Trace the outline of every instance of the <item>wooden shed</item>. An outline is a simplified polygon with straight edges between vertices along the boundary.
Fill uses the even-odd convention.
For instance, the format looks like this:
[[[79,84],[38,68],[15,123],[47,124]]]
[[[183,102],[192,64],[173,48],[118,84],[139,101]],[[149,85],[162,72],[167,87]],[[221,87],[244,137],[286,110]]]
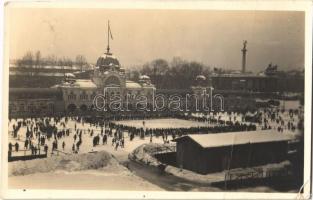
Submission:
[[[276,133],[272,130],[268,130],[264,131],[232,132],[228,133],[208,134],[197,134],[184,136],[177,138],[174,140],[177,144],[177,150],[176,159],[178,167],[190,170],[201,174],[205,174],[222,171],[235,168],[242,168],[256,166],[271,163],[277,163],[287,159],[288,141],[293,139],[293,136],[281,133]]]

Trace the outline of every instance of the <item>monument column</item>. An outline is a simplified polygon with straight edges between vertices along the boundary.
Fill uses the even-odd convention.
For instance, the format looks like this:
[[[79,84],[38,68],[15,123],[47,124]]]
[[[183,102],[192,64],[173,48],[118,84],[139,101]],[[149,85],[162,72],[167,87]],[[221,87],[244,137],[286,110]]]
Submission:
[[[243,49],[241,50],[242,52],[242,73],[245,73],[246,71],[246,54],[247,50],[246,47],[247,43],[246,39],[243,43]]]

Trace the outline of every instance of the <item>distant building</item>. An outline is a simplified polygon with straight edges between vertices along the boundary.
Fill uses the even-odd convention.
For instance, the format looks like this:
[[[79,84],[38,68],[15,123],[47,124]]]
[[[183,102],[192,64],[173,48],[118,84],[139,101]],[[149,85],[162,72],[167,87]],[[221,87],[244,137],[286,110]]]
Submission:
[[[84,112],[93,109],[93,103],[94,97],[98,94],[104,94],[105,90],[108,96],[118,95],[124,100],[128,94],[130,96],[129,103],[135,102],[134,98],[139,95],[144,95],[151,99],[153,91],[156,88],[151,83],[149,76],[142,76],[139,83],[127,80],[126,79],[124,69],[120,66],[118,61],[110,52],[106,53],[98,59],[97,66],[93,73],[92,79],[76,79],[74,75],[66,74],[64,81],[60,84],[56,85],[51,88],[10,88],[9,109],[11,115],[21,115],[20,111],[24,111],[22,113],[29,114],[38,112],[42,107],[52,107],[49,111],[48,113],[52,113],[57,110],[52,108],[54,107],[55,101],[63,101],[58,107],[57,111],[64,112]],[[59,97],[57,99],[54,95]]]
[[[22,115],[20,111],[25,114],[36,113],[46,113],[44,112],[40,112],[40,108],[46,107],[51,108],[47,112],[52,114],[55,110],[56,101],[61,101],[63,107],[60,108],[61,104],[57,106],[59,111],[64,112],[84,112],[94,110],[94,99],[96,95],[101,94],[109,97],[118,96],[121,98],[123,103],[132,105],[139,101],[135,99],[140,95],[147,97],[148,102],[152,101],[153,91],[155,90],[155,86],[151,82],[149,77],[144,75],[140,77],[140,79],[138,83],[126,79],[125,70],[120,64],[119,60],[110,52],[110,49],[108,45],[107,51],[98,58],[95,69],[92,71],[90,79],[78,79],[73,73],[65,73],[62,83],[55,85],[51,88],[43,88],[39,89],[29,88],[20,89],[10,88],[10,92],[9,105],[10,115],[15,116]],[[128,101],[125,101],[128,96]],[[54,94],[58,96],[57,99]]]
[[[287,159],[288,141],[294,139],[290,136],[285,134],[275,133],[268,131],[251,131],[247,132],[238,132],[214,134],[193,135],[189,135],[177,138],[174,140],[177,144],[177,155],[176,153],[177,166],[202,174],[224,171],[229,169],[250,167],[272,163],[277,163]]]
[[[273,70],[268,71],[268,68],[266,73],[258,74],[214,74],[210,77],[211,81],[211,85],[215,90],[219,90],[224,92],[231,91],[233,94],[234,92],[241,93],[268,93],[287,92],[304,93],[304,74],[294,74],[278,72],[275,73]]]
[[[240,73],[230,73],[226,74],[218,73],[213,74],[209,79],[213,88],[222,92],[242,93],[266,93],[289,92],[293,92],[304,93],[304,73],[300,74],[296,74],[286,73],[278,71],[278,66],[270,63],[263,73],[257,74],[247,73],[246,70],[247,43],[247,41],[244,41],[242,50],[242,69]]]
[[[55,88],[59,88],[62,90],[65,107],[66,111],[74,112],[78,109],[82,111],[92,110],[93,108],[94,99],[97,94],[104,94],[109,97],[117,96],[121,97],[123,101],[126,99],[126,95],[134,97],[141,95],[143,95],[151,99],[152,97],[153,90],[155,90],[155,86],[151,84],[150,78],[147,76],[141,76],[139,83],[127,80],[125,74],[125,69],[120,66],[118,59],[113,56],[109,51],[103,54],[105,55],[100,56],[97,62],[97,65],[94,71],[93,71],[91,79],[79,79],[71,78],[65,81],[61,84],[54,86]],[[128,103],[136,102],[130,98],[129,98]]]
[[[239,91],[252,92],[273,93],[278,91],[277,85],[278,81],[277,77],[273,76],[262,75],[246,74],[221,74],[217,75],[217,74],[211,77],[212,81],[212,85],[214,89],[228,91],[226,90],[232,91],[236,91],[241,92]]]
[[[38,116],[38,114],[45,115],[50,115],[62,112],[64,111],[64,103],[61,89],[49,88],[9,88],[9,116]]]

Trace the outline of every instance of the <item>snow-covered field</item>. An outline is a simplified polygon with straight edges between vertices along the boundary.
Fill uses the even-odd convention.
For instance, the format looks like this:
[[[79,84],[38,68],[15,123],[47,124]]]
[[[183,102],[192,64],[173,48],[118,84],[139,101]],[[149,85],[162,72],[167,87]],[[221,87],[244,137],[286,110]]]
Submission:
[[[135,175],[122,165],[118,163],[118,161],[108,153],[103,151],[97,153],[61,156],[29,161],[21,161],[10,163],[10,168],[9,185],[10,189],[94,189],[117,190],[162,190],[161,188]]]
[[[123,163],[128,162],[128,154],[142,144],[150,143],[150,138],[141,139],[137,136],[131,141],[129,140],[128,133],[124,132],[125,142],[125,148],[118,147],[117,150],[112,145],[112,137],[108,137],[108,144],[103,144],[100,138],[100,145],[92,147],[93,136],[100,134],[100,127],[92,125],[88,123],[81,123],[73,120],[69,120],[65,128],[70,130],[70,135],[63,137],[58,140],[58,149],[67,154],[72,154],[72,145],[75,143],[73,137],[75,132],[74,128],[76,123],[77,129],[83,130],[82,139],[82,144],[77,156],[90,152],[97,152],[104,151],[113,155],[117,160],[119,164],[107,166],[100,170],[89,168],[77,170],[64,170],[62,167],[48,171],[32,168],[34,173],[19,173],[9,176],[9,188],[58,189],[95,189],[118,190],[163,190],[167,187],[159,187],[164,185],[161,181],[169,181],[168,188],[175,190],[183,190],[183,186],[171,187],[172,183],[169,179],[174,180],[173,178],[161,178],[155,185],[152,179],[148,181],[121,165]],[[145,120],[145,127],[150,128],[185,128],[203,126],[211,126],[208,123],[177,119],[167,118],[163,119],[153,119]],[[9,141],[13,144],[18,141],[21,150],[24,148],[25,135],[26,131],[26,127],[22,127],[19,132],[19,140],[16,139],[9,135]],[[118,121],[115,123],[136,127],[143,127],[143,120],[126,120],[122,121]],[[57,159],[64,154],[51,154],[53,138],[49,140],[45,140],[49,148],[48,153],[48,158],[41,161],[46,163],[48,159]],[[163,144],[162,137],[153,137],[152,143]],[[9,171],[18,165],[24,167],[20,162],[9,163]],[[155,177],[151,172],[141,172],[139,168],[139,173],[143,173],[145,177]],[[234,120],[234,115],[238,121],[241,121],[241,114],[232,114],[231,116]],[[220,115],[222,120],[229,120],[229,116],[225,113]],[[12,125],[17,122],[12,120],[9,125],[9,131],[13,130]],[[278,125],[271,121],[274,132]],[[25,167],[30,166],[26,164],[36,161],[24,161]],[[58,130],[64,129],[59,123],[57,126]],[[284,133],[296,134],[285,129]],[[287,112],[281,118],[288,119]],[[94,130],[94,134],[91,137],[89,130]],[[208,191],[210,188],[202,188],[201,191]],[[196,190],[194,186],[190,186],[190,190]],[[37,144],[37,138],[33,139],[34,144]],[[65,144],[64,151],[62,148],[63,141]],[[23,151],[16,154],[23,155]],[[298,120],[297,118],[294,120],[295,124]],[[18,170],[23,171],[23,167]],[[160,178],[158,175],[155,179]],[[13,156],[17,153],[13,152]],[[72,163],[75,167],[75,163]]]
[[[112,137],[108,137],[108,143],[103,145],[100,139],[100,145],[93,147],[92,143],[93,137],[100,134],[101,129],[88,123],[79,123],[72,120],[69,120],[66,126],[66,130],[68,127],[70,130],[70,135],[63,137],[58,140],[58,149],[66,153],[72,154],[72,146],[74,143],[74,139],[73,137],[75,133],[74,127],[76,122],[77,129],[83,130],[82,139],[82,143],[80,148],[79,153],[87,153],[93,151],[106,151],[111,153],[116,156],[120,156],[125,157],[133,150],[140,145],[145,143],[149,143],[149,136],[144,139],[140,139],[139,137],[135,137],[133,141],[129,141],[128,133],[124,133],[125,141],[125,145],[123,149],[119,147],[116,151],[112,143]],[[24,146],[25,137],[27,128],[25,127],[21,127],[18,133],[20,140],[15,139],[11,136],[9,136],[9,142],[13,143],[18,142],[22,150]],[[53,139],[45,140],[49,147],[48,152],[48,157],[52,156],[56,156],[57,153],[51,154],[52,145]],[[154,136],[153,141],[155,143],[163,143],[162,138],[155,138]],[[16,122],[12,120],[9,127],[9,131],[13,131],[12,125]],[[63,130],[63,127],[57,123],[58,130]],[[90,130],[94,130],[93,136],[88,133],[88,129]],[[65,142],[65,147],[63,151],[62,147],[62,143]],[[36,138],[32,141],[37,144]],[[23,156],[24,152],[21,152],[19,154]],[[17,154],[14,151],[13,156]]]
[[[92,168],[90,169],[86,168],[79,170],[65,170],[68,168],[77,168],[76,164],[72,162],[65,166],[52,167],[59,163],[59,157],[70,156],[80,157],[89,152],[99,152],[104,151],[113,155],[119,163],[127,162],[128,158],[128,154],[142,144],[150,142],[150,138],[141,139],[137,136],[130,142],[127,133],[124,133],[125,140],[125,144],[124,148],[119,147],[117,150],[112,145],[112,137],[108,137],[108,143],[103,145],[101,140],[100,145],[93,147],[92,143],[93,137],[88,133],[88,129],[94,130],[94,136],[100,133],[100,128],[84,122],[84,124],[69,120],[66,127],[71,130],[70,136],[65,136],[58,140],[58,149],[70,155],[65,155],[62,153],[56,154],[58,153],[51,154],[51,151],[53,139],[47,140],[46,141],[49,147],[47,159],[42,159],[26,161],[20,161],[9,163],[9,170],[11,175],[9,177],[9,188],[40,189],[95,189],[118,190],[163,190],[163,189],[135,175],[120,164],[107,166],[101,170]],[[84,130],[82,137],[82,144],[78,153],[79,154],[72,154],[73,139],[75,123],[78,129]],[[9,142],[13,143],[18,142],[20,145],[20,149],[23,149],[26,131],[26,127],[22,127],[18,133],[20,140],[15,139],[11,136],[9,136]],[[153,137],[153,143],[163,143],[162,137],[157,138]],[[16,122],[12,120],[8,128],[12,130],[12,125]],[[64,128],[58,124],[57,126],[60,131]],[[66,145],[63,151],[62,147],[63,141]],[[37,144],[37,140],[33,139],[33,143]],[[24,155],[23,151],[17,154]],[[36,163],[45,163],[45,165],[41,164],[42,165]],[[12,155],[17,155],[14,151]]]
[[[158,119],[138,120],[131,120],[115,121],[116,125],[117,124],[134,127],[138,128],[142,128],[143,126],[143,120],[145,123],[145,127],[148,128],[153,129],[158,128],[162,129],[163,128],[181,128],[200,127],[204,127],[209,126],[208,123],[202,122],[192,121],[180,119],[166,118],[162,119]]]

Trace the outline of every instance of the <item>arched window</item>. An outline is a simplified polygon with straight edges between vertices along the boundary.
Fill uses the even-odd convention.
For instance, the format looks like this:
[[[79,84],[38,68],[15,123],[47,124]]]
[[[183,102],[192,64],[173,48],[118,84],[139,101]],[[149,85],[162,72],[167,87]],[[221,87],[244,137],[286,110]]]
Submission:
[[[115,85],[120,86],[121,84],[119,78],[115,76],[111,76],[106,79],[104,84],[107,85]]]
[[[84,90],[80,96],[80,100],[87,100],[88,98],[88,96]]]
[[[76,100],[76,95],[71,91],[69,95],[68,96],[68,100]]]

